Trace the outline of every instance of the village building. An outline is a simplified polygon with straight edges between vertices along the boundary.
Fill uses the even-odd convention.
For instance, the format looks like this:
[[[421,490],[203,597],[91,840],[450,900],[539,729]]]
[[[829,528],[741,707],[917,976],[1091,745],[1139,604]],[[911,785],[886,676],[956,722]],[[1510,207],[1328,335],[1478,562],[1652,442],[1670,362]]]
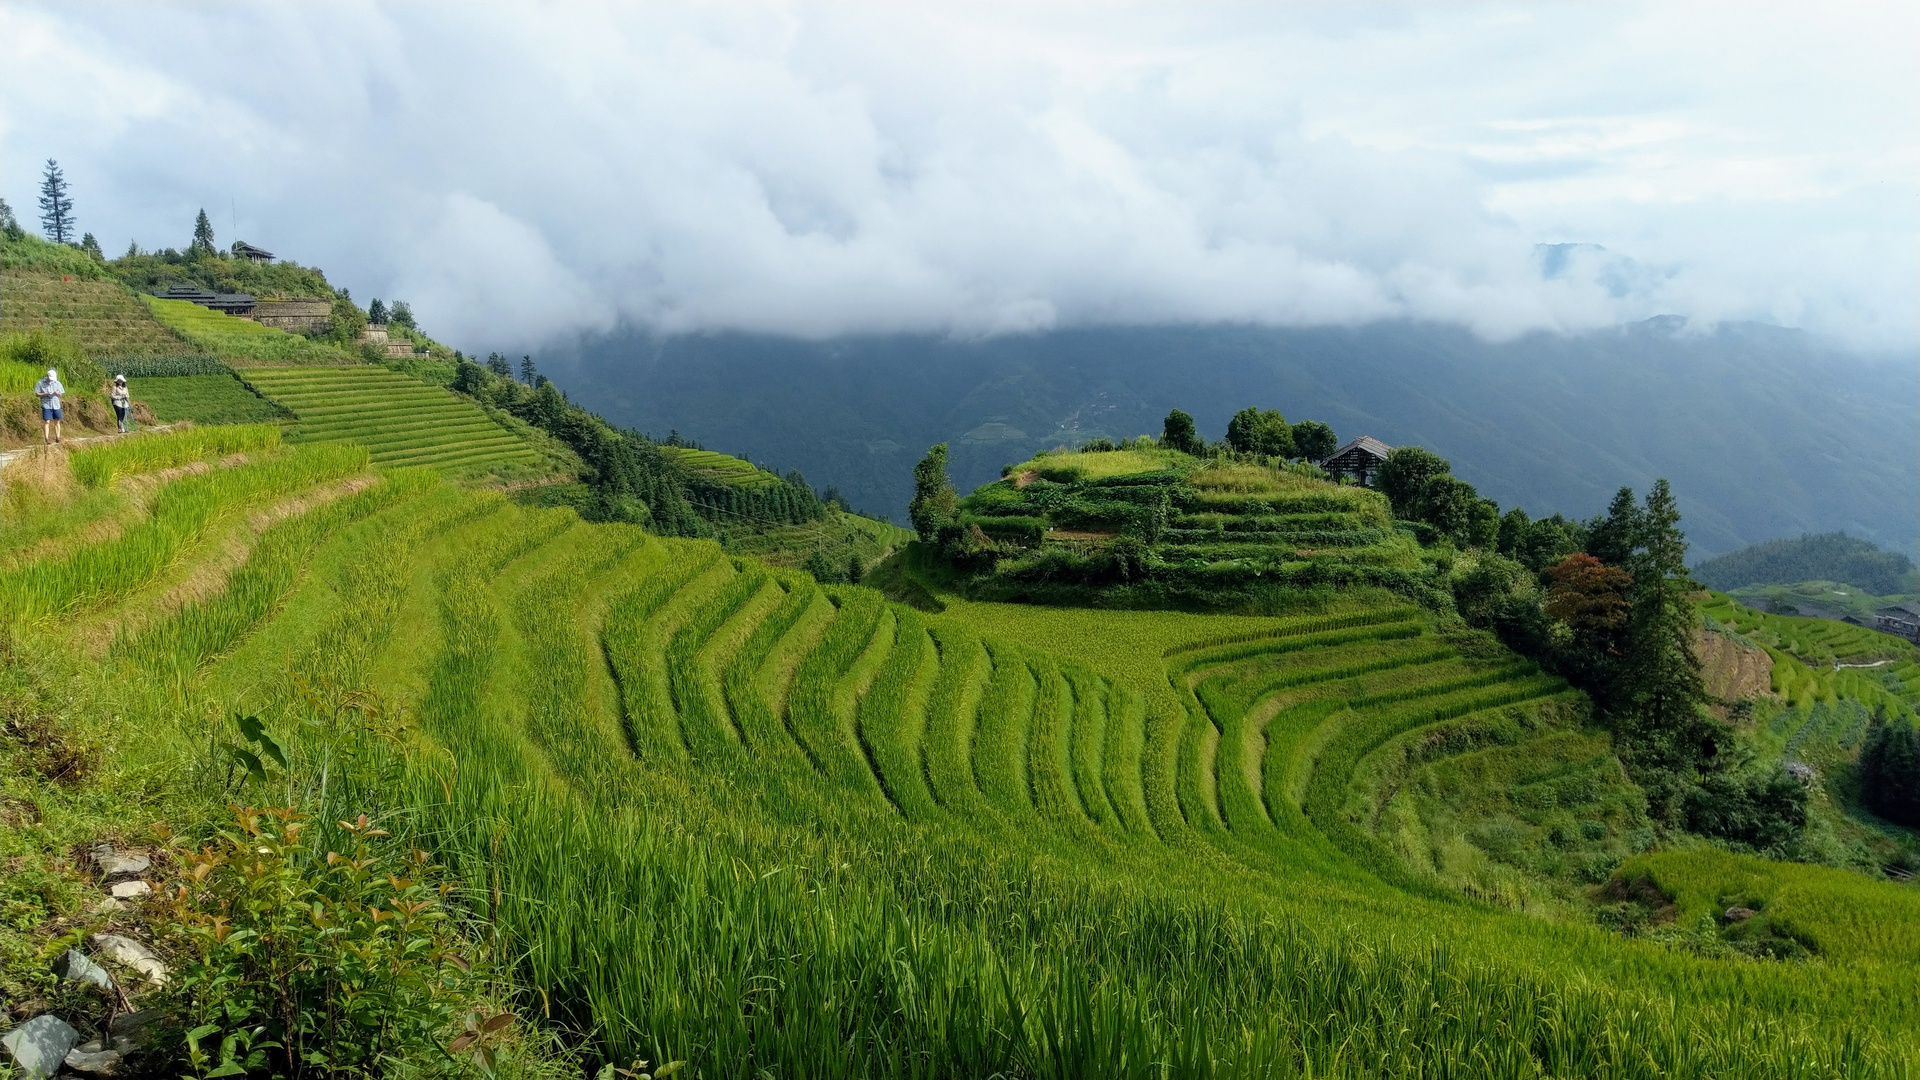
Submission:
[[[175,283],[155,295],[162,299],[184,300],[233,316],[251,319],[265,325],[292,332],[325,333],[331,326],[332,301],[324,299],[299,298],[280,300],[260,300],[247,293],[217,293],[196,285]]]
[[[426,350],[418,348],[409,340],[403,339],[396,342],[390,338],[386,324],[369,324],[357,339],[357,343],[363,345],[373,345],[383,350],[386,357],[392,359],[401,359],[425,354]]]
[[[269,263],[275,260],[276,256],[270,252],[239,240],[233,246],[232,251],[235,256],[245,258],[254,263]]]
[[[1906,601],[1879,610],[1874,617],[1874,629],[1920,643],[1920,602]]]
[[[185,300],[223,313],[240,317],[250,317],[257,302],[253,295],[242,293],[217,293],[195,285],[175,283],[156,295],[161,299],[176,300]]]
[[[1369,436],[1361,436],[1347,443],[1321,462],[1319,466],[1333,477],[1351,477],[1361,486],[1370,488],[1373,475],[1384,462],[1393,448]]]
[[[261,324],[293,332],[326,333],[332,326],[332,302],[323,299],[258,300],[251,317]]]

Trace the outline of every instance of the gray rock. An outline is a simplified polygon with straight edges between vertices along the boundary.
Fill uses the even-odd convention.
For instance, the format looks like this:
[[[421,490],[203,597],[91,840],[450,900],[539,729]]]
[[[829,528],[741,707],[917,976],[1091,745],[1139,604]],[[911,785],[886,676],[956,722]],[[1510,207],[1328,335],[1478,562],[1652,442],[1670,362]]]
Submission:
[[[75,949],[69,949],[52,965],[55,973],[66,979],[90,984],[110,992],[114,986],[114,981],[108,972],[92,960]]]
[[[94,855],[94,865],[100,868],[100,876],[111,882],[135,878],[154,868],[154,859],[149,859],[144,855]]]
[[[122,1055],[118,1050],[108,1049],[92,1052],[84,1052],[78,1048],[66,1054],[64,1061],[66,1067],[77,1072],[98,1075],[111,1075],[116,1072],[122,1060]]]
[[[151,894],[153,890],[149,884],[142,880],[129,880],[113,884],[109,890],[111,896],[116,899],[123,900],[129,900],[143,898]]]
[[[94,908],[96,914],[116,914],[125,912],[132,909],[132,905],[125,901],[109,896],[98,902]]]
[[[1742,922],[1753,918],[1758,914],[1755,910],[1742,906],[1735,906],[1725,909],[1724,918],[1730,922]]]
[[[11,1056],[19,1075],[36,1080],[52,1076],[63,1064],[66,1056],[79,1039],[78,1032],[63,1020],[51,1014],[42,1014],[27,1021],[0,1038],[0,1043]]]
[[[163,1018],[159,1009],[150,1008],[118,1013],[110,1020],[108,1033],[115,1047],[125,1052],[129,1047],[140,1045],[153,1025]]]
[[[118,934],[93,934],[88,939],[88,944],[95,955],[103,959],[123,966],[139,973],[157,986],[166,984],[168,976],[168,967],[143,944],[133,939]]]

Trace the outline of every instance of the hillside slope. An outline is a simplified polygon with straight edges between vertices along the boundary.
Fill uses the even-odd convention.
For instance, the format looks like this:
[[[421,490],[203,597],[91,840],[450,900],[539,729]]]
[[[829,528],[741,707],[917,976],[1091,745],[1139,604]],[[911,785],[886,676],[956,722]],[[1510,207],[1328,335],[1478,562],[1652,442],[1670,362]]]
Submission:
[[[1312,616],[1258,618],[947,602],[935,615],[724,552],[714,542],[664,539],[395,471],[341,504],[298,501],[365,469],[363,449],[327,443],[168,480],[122,512],[138,527],[105,539],[78,513],[0,577],[18,656],[66,656],[71,714],[108,727],[124,775],[171,775],[210,802],[233,798],[206,747],[205,715],[256,714],[290,750],[290,772],[320,800],[319,823],[370,812],[450,867],[457,901],[488,922],[533,993],[529,1012],[586,1033],[596,1061],[688,1060],[700,1075],[1206,1075],[1677,1077],[1895,1075],[1916,1067],[1920,891],[1828,869],[1797,870],[1789,891],[1749,890],[1820,963],[1757,962],[1711,920],[1670,943],[1527,913],[1554,907],[1484,864],[1472,900],[1454,886],[1476,870],[1443,860],[1431,874],[1403,860],[1418,820],[1438,850],[1454,843],[1435,814],[1394,806],[1410,781],[1446,800],[1474,777],[1514,775],[1514,843],[1583,873],[1641,847],[1632,793],[1595,756],[1580,697],[1490,641],[1391,598],[1350,593]],[[1680,855],[1651,869],[1695,912],[1716,870]],[[172,545],[134,562],[89,553],[144,550],[149,535]]]
[[[1920,422],[1912,357],[1864,359],[1831,349],[1799,332],[1739,323],[1700,332],[1657,321],[1616,330],[1488,343],[1454,327],[1385,323],[1361,328],[1150,327],[1070,330],[976,340],[901,336],[848,338],[819,342],[719,334],[653,339],[631,333],[583,339],[543,357],[543,369],[617,423],[653,430],[673,428],[756,459],[786,461],[903,521],[911,463],[932,443],[949,442],[955,479],[963,491],[996,478],[1002,466],[1064,443],[1156,433],[1170,407],[1191,411],[1208,438],[1219,438],[1232,412],[1249,404],[1329,421],[1343,438],[1370,434],[1392,445],[1419,444],[1461,464],[1461,477],[1504,505],[1524,505],[1534,514],[1588,515],[1624,484],[1642,491],[1655,477],[1668,477],[1686,508],[1697,555],[1708,555],[1779,536],[1842,529],[1920,557]]]

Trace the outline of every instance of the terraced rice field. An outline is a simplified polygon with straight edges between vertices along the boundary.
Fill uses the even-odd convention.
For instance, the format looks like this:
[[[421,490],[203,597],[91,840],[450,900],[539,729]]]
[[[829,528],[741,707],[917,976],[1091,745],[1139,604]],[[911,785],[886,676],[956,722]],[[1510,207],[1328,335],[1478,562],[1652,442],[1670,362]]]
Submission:
[[[275,421],[291,416],[288,410],[264,399],[230,374],[212,374],[136,379],[130,382],[130,388],[136,400],[146,403],[157,421],[165,423],[188,419],[201,424],[230,424]]]
[[[538,457],[520,437],[500,426],[473,404],[447,390],[372,365],[332,367],[255,368],[240,372],[243,378],[271,400],[290,408],[298,418],[287,437],[293,443],[350,439],[368,447],[376,464],[392,467],[422,465],[457,473],[538,462]]]
[[[159,322],[134,294],[117,282],[108,280],[65,280],[60,276],[10,270],[0,277],[0,306],[7,333],[52,332],[79,342],[90,358],[104,360],[119,356],[167,356],[199,352],[185,337]]]
[[[662,452],[684,468],[706,475],[716,481],[748,489],[762,489],[777,485],[780,481],[778,477],[744,460],[714,451],[698,450],[681,447],[662,446]]]
[[[1404,861],[1376,830],[1409,764],[1461,759],[1484,746],[1473,732],[1505,724],[1523,739],[1580,735],[1576,695],[1480,638],[1442,632],[1419,609],[1387,602],[1283,619],[1015,607],[959,601],[933,616],[690,541],[661,540],[627,526],[582,524],[569,510],[527,510],[405,471],[269,528],[223,591],[125,629],[103,662],[128,722],[181,731],[133,747],[156,760],[205,743],[197,716],[243,707],[266,717],[315,776],[334,750],[316,734],[377,715],[384,738],[347,743],[361,756],[397,743],[376,781],[328,792],[319,819],[382,811],[453,867],[464,897],[538,989],[541,1015],[586,1034],[601,1061],[688,1060],[701,1076],[1237,1076],[1713,1077],[1910,1075],[1920,1036],[1920,987],[1904,954],[1845,949],[1811,965],[1722,961],[1463,898]],[[138,608],[153,588],[110,578],[51,598],[10,582],[0,596],[35,597],[31,611]],[[1920,894],[1859,878],[1880,923],[1920,928]],[[1836,906],[1816,875],[1795,882],[1797,917],[1818,921]],[[151,573],[191,574],[187,553]],[[170,537],[210,520],[204,506]]]
[[[1865,703],[1869,708],[1880,704],[1897,715],[1914,716],[1920,709],[1920,648],[1902,638],[1835,620],[1767,614],[1738,605],[1723,594],[1716,594],[1701,610],[1720,625],[1758,644],[1773,657],[1773,692],[1801,707],[1820,701],[1833,703],[1844,697]]]

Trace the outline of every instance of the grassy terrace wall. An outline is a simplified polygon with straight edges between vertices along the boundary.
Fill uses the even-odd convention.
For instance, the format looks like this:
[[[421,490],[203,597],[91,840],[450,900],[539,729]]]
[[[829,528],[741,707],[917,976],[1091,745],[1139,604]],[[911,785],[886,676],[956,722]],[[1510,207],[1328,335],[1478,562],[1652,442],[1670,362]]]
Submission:
[[[1476,900],[1399,856],[1391,806],[1422,769],[1484,764],[1484,750],[1521,749],[1547,781],[1590,767],[1581,700],[1477,635],[1444,634],[1414,605],[1356,595],[1313,616],[1267,618],[1019,607],[953,600],[936,616],[719,550],[460,491],[408,471],[287,520],[212,592],[136,619],[171,578],[191,575],[223,513],[335,482],[355,464],[295,445],[278,468],[202,490],[183,478],[157,491],[149,512],[175,553],[144,577],[98,573],[66,599],[27,589],[17,566],[0,586],[21,633],[56,643],[76,631],[55,610],[122,622],[111,649],[89,653],[100,703],[127,725],[126,754],[193,783],[203,716],[243,707],[264,717],[317,777],[323,747],[304,734],[366,722],[405,749],[375,778],[336,760],[322,818],[370,809],[454,866],[466,903],[495,927],[537,994],[524,1010],[576,1028],[610,1061],[686,1059],[704,1076],[810,1075],[1710,1077],[1906,1075],[1920,1043],[1920,992],[1905,954],[1836,948],[1810,964],[1715,959],[1519,911],[1514,896]],[[1847,903],[1870,902],[1880,923],[1920,926],[1920,895],[1884,882],[1792,879],[1807,937],[1848,933]],[[1573,783],[1531,828],[1600,823],[1590,849],[1632,844],[1633,807],[1611,802],[1604,781],[1582,802]],[[78,543],[60,567],[85,563],[114,542]]]

